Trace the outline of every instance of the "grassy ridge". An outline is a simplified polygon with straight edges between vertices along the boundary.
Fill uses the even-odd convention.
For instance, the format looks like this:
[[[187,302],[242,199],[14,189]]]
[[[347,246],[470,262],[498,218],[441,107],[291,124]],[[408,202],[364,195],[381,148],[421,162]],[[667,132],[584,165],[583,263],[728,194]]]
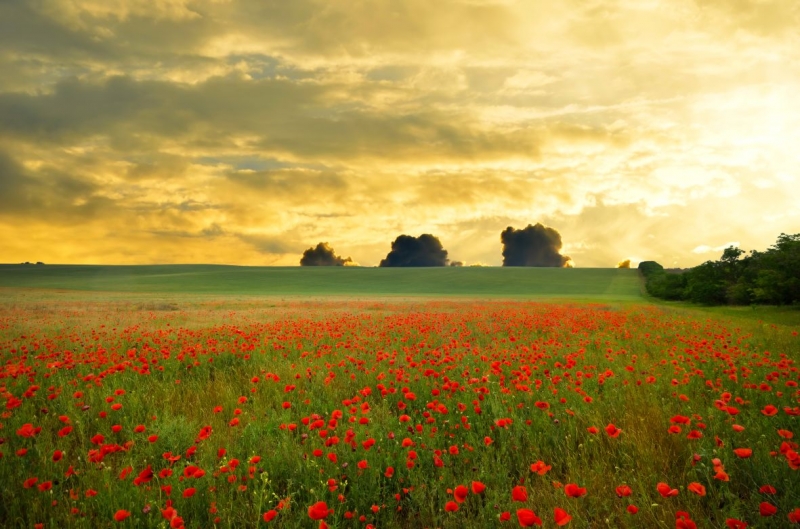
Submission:
[[[390,268],[324,267],[307,268],[295,267],[247,267],[212,265],[87,266],[81,265],[55,265],[39,266],[1,265],[0,270],[0,287],[12,287],[102,291],[215,294],[232,295],[410,295],[573,298],[607,300],[641,300],[640,282],[636,270],[614,269],[496,268]]]

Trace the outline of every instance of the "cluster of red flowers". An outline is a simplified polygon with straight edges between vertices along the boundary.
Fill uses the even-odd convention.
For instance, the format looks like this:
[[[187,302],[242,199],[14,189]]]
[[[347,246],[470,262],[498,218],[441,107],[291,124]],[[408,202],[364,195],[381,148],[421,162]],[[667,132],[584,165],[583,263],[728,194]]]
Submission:
[[[665,318],[659,310],[620,311],[589,305],[431,303],[420,310],[401,305],[373,310],[337,311],[259,321],[249,317],[211,328],[142,323],[119,329],[106,326],[17,334],[23,322],[0,323],[0,396],[3,400],[0,446],[0,478],[7,479],[13,502],[33,502],[33,517],[60,503],[69,505],[69,517],[133,522],[159,513],[172,529],[180,528],[201,509],[207,516],[191,524],[216,523],[236,510],[234,498],[252,495],[262,523],[298,516],[319,526],[352,518],[364,524],[411,519],[410,504],[436,504],[437,515],[466,521],[487,517],[528,527],[544,525],[542,517],[562,527],[602,508],[621,525],[651,522],[654,495],[674,512],[676,528],[696,528],[694,518],[711,517],[733,529],[773,516],[800,524],[799,493],[785,484],[797,480],[800,458],[793,431],[799,414],[798,368],[791,354],[759,349],[749,336],[713,322]],[[617,466],[619,481],[599,483],[585,464]],[[664,457],[655,464],[662,474],[640,474],[639,463],[646,457]],[[285,461],[309,475],[290,479],[282,475]],[[627,398],[649,408],[655,415],[624,408]],[[722,497],[735,502],[725,514],[718,509]]]

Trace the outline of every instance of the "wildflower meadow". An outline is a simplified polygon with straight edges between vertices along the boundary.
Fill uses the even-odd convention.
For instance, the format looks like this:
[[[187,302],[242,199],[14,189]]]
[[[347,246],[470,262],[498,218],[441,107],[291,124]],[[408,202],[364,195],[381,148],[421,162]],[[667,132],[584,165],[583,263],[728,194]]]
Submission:
[[[0,312],[0,487],[0,526],[9,527],[280,527],[285,528],[522,527],[787,527],[800,522],[800,484],[798,358],[800,339],[792,327],[640,304],[544,303],[513,301],[250,301],[233,304],[209,300],[182,307],[128,309],[119,302],[84,301],[4,306]]]

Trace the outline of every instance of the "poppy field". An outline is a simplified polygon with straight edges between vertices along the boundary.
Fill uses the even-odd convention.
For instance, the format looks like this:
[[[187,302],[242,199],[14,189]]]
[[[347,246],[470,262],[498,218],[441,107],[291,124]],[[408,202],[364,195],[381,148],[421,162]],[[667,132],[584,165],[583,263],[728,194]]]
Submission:
[[[501,301],[261,301],[254,299],[233,304],[208,300],[181,307],[130,307],[119,302],[67,301],[61,303],[0,305],[0,527],[377,527],[645,527],[708,528],[789,527],[800,523],[800,372],[797,328],[683,312],[653,305]]]

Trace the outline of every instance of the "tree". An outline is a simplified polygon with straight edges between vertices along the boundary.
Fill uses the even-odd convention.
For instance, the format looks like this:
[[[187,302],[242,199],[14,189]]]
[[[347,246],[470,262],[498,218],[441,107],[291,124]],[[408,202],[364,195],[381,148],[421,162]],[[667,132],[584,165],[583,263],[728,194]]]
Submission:
[[[348,264],[352,264],[352,259],[349,257],[345,259],[335,254],[334,250],[329,246],[327,242],[320,242],[317,246],[307,249],[303,254],[300,261],[300,266],[344,266]]]

